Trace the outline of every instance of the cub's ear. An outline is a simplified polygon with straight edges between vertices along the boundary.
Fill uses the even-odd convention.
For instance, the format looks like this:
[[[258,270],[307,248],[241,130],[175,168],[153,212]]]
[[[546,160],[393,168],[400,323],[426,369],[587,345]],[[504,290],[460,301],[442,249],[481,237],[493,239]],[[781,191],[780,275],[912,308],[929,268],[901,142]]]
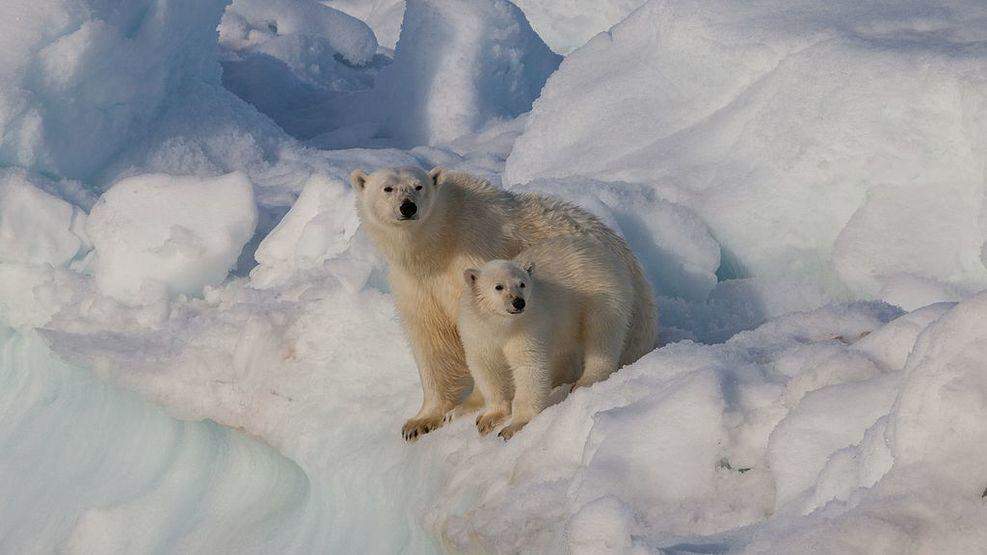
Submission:
[[[535,267],[534,263],[529,263],[525,268],[526,273],[530,274],[529,275],[529,276],[533,275],[533,272]]]
[[[479,270],[471,268],[464,270],[463,276],[465,283],[471,287],[475,286],[479,276]]]
[[[437,186],[443,175],[447,171],[441,167],[436,167],[428,172],[430,178],[433,186]]]
[[[352,186],[357,192],[361,192],[364,190],[366,182],[368,175],[361,169],[356,169],[351,172],[350,177],[350,181]]]

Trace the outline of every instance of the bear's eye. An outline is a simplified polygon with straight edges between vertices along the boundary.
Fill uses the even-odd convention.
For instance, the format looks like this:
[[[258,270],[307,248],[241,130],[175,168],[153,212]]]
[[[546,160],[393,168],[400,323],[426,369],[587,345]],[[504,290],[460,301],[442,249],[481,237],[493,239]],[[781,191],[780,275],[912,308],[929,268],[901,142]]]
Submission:
[[[504,287],[501,285],[499,284],[495,286],[495,288],[498,292],[499,291],[503,290]]]
[[[393,190],[393,188],[389,186],[382,189],[386,192],[392,192]]]
[[[421,185],[417,185],[415,188],[415,190],[420,190],[418,191],[422,190],[423,186]]]
[[[526,287],[525,283],[521,282],[520,284],[519,282],[519,287],[523,289],[524,288]]]

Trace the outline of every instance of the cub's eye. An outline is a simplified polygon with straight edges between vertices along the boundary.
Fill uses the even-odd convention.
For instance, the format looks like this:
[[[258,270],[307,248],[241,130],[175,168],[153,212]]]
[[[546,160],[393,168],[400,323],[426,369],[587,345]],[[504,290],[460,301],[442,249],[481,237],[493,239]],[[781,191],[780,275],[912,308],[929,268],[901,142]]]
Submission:
[[[503,290],[504,287],[501,285],[499,284],[495,286],[495,288],[498,292],[499,291]]]
[[[393,188],[389,186],[382,189],[386,192],[392,192],[393,190]]]
[[[417,185],[415,188],[415,190],[420,190],[418,191],[422,190],[423,186],[421,185]]]
[[[519,287],[523,289],[524,288],[526,287],[525,283],[521,282],[519,285]]]

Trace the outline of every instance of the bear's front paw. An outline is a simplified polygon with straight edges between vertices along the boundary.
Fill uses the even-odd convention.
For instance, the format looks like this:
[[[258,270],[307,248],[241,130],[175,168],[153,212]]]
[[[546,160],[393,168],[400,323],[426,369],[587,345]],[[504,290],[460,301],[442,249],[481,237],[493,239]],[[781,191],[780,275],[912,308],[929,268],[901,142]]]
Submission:
[[[505,427],[500,431],[499,435],[502,439],[506,441],[510,439],[524,427],[528,422],[513,422]]]
[[[499,409],[493,409],[484,412],[477,417],[476,422],[476,427],[480,435],[486,435],[499,425],[508,415],[506,411]]]
[[[440,414],[413,418],[408,420],[402,428],[402,435],[405,441],[414,442],[420,437],[442,426],[444,422],[444,413]]]

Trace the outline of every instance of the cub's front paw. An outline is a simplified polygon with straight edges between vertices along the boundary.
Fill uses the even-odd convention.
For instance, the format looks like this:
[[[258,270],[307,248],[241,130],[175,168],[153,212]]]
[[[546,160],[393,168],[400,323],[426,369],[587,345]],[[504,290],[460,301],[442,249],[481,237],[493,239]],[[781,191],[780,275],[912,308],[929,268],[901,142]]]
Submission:
[[[431,415],[409,419],[402,428],[402,435],[405,441],[414,442],[420,437],[442,426],[444,422],[444,413],[435,415]]]
[[[476,419],[476,427],[480,435],[486,435],[499,425],[508,415],[506,411],[499,409],[493,409],[481,413]]]
[[[528,422],[512,422],[512,423],[505,427],[500,431],[499,435],[502,439],[506,441],[510,439],[524,427]]]

